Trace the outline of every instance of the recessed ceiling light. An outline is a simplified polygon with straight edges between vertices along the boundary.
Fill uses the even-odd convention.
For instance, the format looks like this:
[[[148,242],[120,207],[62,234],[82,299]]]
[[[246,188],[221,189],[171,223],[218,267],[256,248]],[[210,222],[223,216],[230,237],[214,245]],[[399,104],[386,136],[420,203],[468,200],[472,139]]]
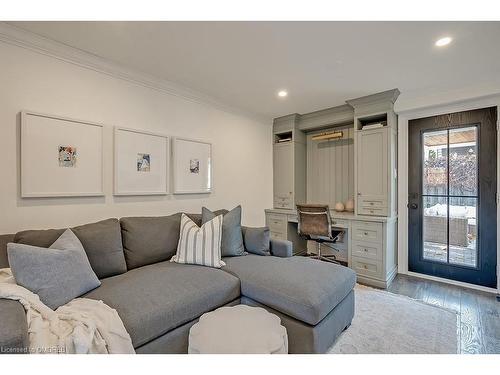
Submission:
[[[451,43],[452,39],[451,37],[444,37],[439,39],[435,42],[436,47],[437,46],[440,47],[445,46]]]
[[[289,93],[285,90],[281,90],[277,93],[278,97],[279,97],[283,98],[287,96],[288,94]]]

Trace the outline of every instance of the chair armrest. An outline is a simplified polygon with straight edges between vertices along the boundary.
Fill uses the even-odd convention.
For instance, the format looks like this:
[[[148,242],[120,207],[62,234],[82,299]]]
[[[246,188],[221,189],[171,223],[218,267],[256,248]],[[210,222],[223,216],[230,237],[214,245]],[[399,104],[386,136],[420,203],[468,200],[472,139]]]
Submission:
[[[28,335],[28,329],[26,315],[24,308],[20,302],[14,300],[4,299],[0,299],[0,354],[5,354],[28,353],[29,346]]]
[[[270,248],[271,252],[271,255],[278,257],[284,257],[282,258],[292,257],[293,255],[293,244],[291,241],[276,239],[271,239],[271,244]]]

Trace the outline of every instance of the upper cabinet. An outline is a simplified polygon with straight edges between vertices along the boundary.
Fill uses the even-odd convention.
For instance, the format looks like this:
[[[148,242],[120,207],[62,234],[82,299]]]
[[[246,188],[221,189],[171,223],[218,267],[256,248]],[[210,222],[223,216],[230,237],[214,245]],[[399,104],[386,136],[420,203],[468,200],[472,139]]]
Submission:
[[[361,98],[347,101],[354,109],[354,121],[356,137],[355,148],[355,187],[356,195],[355,199],[356,213],[360,215],[383,216],[395,216],[397,205],[396,201],[397,181],[397,117],[393,110],[393,105],[399,94],[399,90],[396,89]]]
[[[273,174],[274,208],[294,209],[297,203],[304,203],[306,199],[306,155],[305,134],[297,128],[299,115],[295,114],[275,119],[273,127]]]
[[[387,216],[388,212],[388,141],[387,137],[388,129],[383,128],[357,132],[357,209],[357,213],[361,214],[381,216]]]
[[[333,206],[338,202],[345,203],[354,196],[354,209],[356,215],[385,216],[396,216],[397,148],[397,116],[392,108],[399,94],[399,90],[395,89],[347,101],[347,104],[305,114],[292,114],[274,119],[273,126],[274,208],[295,209],[297,203],[323,203]],[[330,133],[343,134],[338,137],[329,139]]]

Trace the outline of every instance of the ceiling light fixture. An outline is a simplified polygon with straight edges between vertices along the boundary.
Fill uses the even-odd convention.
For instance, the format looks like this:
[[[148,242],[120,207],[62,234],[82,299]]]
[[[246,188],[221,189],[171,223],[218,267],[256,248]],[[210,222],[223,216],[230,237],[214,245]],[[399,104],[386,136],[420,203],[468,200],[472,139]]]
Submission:
[[[283,98],[287,96],[288,94],[289,93],[285,90],[281,90],[277,93],[278,97],[279,97]]]
[[[441,47],[445,46],[451,43],[452,39],[451,37],[444,37],[439,39],[435,42],[435,44],[436,46]]]

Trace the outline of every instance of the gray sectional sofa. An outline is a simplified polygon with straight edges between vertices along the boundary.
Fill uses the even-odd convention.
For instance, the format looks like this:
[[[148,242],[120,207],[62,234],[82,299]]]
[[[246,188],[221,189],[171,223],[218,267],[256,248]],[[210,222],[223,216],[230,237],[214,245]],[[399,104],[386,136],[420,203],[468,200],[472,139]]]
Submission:
[[[137,353],[187,353],[189,330],[202,314],[222,306],[244,304],[263,307],[279,316],[288,332],[290,353],[325,353],[344,329],[350,325],[354,312],[354,297],[355,273],[348,268],[301,257],[292,257],[291,242],[271,240],[271,256],[248,255],[223,258],[226,266],[220,269],[168,262],[175,253],[179,235],[180,213],[163,217],[133,217],[107,220],[72,228],[84,247],[94,271],[101,281],[101,285],[83,297],[101,300],[117,310],[130,336]],[[23,306],[15,301],[0,299],[0,352],[23,352],[28,345],[27,323]],[[33,230],[0,236],[0,268],[8,267],[6,244],[13,241],[47,248],[62,234],[61,230]],[[200,224],[201,216],[189,214],[191,218]]]

